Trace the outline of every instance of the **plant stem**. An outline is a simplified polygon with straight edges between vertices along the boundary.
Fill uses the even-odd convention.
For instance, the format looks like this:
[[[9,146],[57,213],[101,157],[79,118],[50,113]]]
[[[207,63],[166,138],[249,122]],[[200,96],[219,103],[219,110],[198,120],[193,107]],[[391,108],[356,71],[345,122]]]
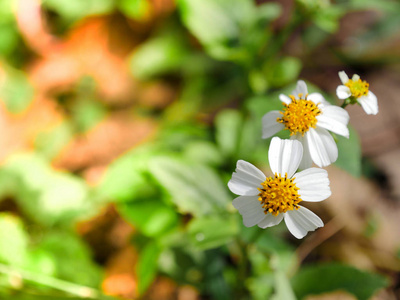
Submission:
[[[51,287],[58,290],[63,291],[76,296],[84,298],[92,298],[92,299],[100,297],[100,292],[92,288],[80,285],[66,281],[58,279],[53,277],[24,270],[22,270],[0,263],[0,273],[2,273],[11,276],[18,276],[25,280]]]

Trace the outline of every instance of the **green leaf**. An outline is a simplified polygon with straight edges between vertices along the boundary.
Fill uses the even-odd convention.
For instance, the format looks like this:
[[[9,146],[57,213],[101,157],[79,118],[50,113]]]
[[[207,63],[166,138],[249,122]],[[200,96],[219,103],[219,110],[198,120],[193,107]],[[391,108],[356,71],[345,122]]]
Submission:
[[[284,86],[297,79],[300,73],[302,66],[300,59],[293,57],[284,57],[279,60],[275,62],[271,63],[270,62],[266,63],[263,69],[267,81],[271,86],[276,87],[280,87]]]
[[[350,135],[349,139],[341,136],[336,136],[337,143],[339,155],[337,161],[334,163],[338,166],[348,172],[352,175],[356,177],[361,177],[361,146],[359,137],[357,132],[350,126],[349,127]]]
[[[104,14],[109,13],[113,10],[115,5],[113,0],[87,0],[83,1],[79,0],[47,0],[42,3],[47,7],[53,10],[62,16],[66,19],[72,20],[76,20],[92,15]]]
[[[33,99],[33,88],[29,82],[25,73],[18,70],[2,64],[1,67],[3,68],[4,74],[0,74],[1,79],[0,82],[0,98],[5,104],[8,110],[13,113],[20,113],[26,109]]]
[[[243,120],[241,115],[239,111],[233,110],[225,110],[218,114],[215,120],[216,134],[216,141],[222,153],[226,156],[232,157],[237,153],[239,145],[240,135],[242,127]]]
[[[150,147],[139,147],[123,155],[114,161],[109,167],[100,184],[96,187],[95,192],[98,195],[105,201],[110,201],[125,202],[136,199],[136,198],[141,199],[145,197],[149,197],[156,194],[155,193],[154,187],[149,178],[146,177],[149,160],[158,153]]]
[[[272,298],[272,300],[296,300],[295,294],[294,293],[291,287],[290,282],[287,277],[285,273],[282,271],[278,270],[274,272],[275,286],[275,292]]]
[[[178,221],[177,215],[174,209],[163,202],[159,199],[143,199],[132,202],[118,204],[118,210],[126,220],[133,224],[136,227],[144,234],[151,237],[160,235],[177,225]]]
[[[223,162],[222,156],[215,144],[208,141],[194,141],[187,145],[185,149],[184,156],[190,161],[195,161],[199,163],[210,165],[212,166],[219,165]]]
[[[201,218],[195,218],[189,223],[188,228],[188,232],[191,239],[194,245],[201,250],[205,250],[219,247],[228,243],[237,235],[239,227],[235,216],[230,215],[226,216],[220,216],[216,216]]]
[[[27,250],[28,242],[28,236],[23,227],[23,225],[19,218],[15,217],[10,214],[4,213],[0,213],[0,261],[7,264],[15,266],[20,266],[24,265],[27,259],[28,254]]]
[[[388,280],[383,276],[376,274],[362,271],[350,266],[335,264],[326,264],[324,265],[310,266],[302,268],[291,280],[292,286],[295,293],[298,298],[301,299],[309,295],[317,295],[323,293],[339,290],[344,290],[354,295],[360,300],[368,300],[376,291],[385,287],[388,285]]]
[[[215,213],[219,211],[225,211],[230,200],[226,186],[212,169],[206,166],[187,162],[175,158],[167,157],[159,157],[153,159],[150,164],[150,171],[171,196],[171,200],[178,206],[180,212],[185,213],[190,213],[196,216],[201,216],[207,214]]]
[[[89,215],[93,213],[94,203],[88,201],[88,187],[83,179],[67,173],[58,172],[52,169],[48,162],[40,156],[33,154],[18,154],[9,159],[2,169],[3,176],[12,178],[11,184],[7,186],[7,190],[11,195],[15,196],[18,203],[22,210],[33,220],[41,224],[48,226],[58,224],[62,224],[66,225],[80,217]]]
[[[136,268],[137,275],[139,280],[138,285],[138,290],[140,294],[144,293],[151,284],[155,278],[157,273],[158,267],[158,259],[161,253],[162,249],[154,242],[153,242],[146,245],[139,255],[139,259]]]
[[[129,63],[131,72],[137,77],[144,80],[152,77],[170,72],[178,71],[181,69],[188,54],[187,47],[177,31],[171,29],[168,31],[163,31],[157,36],[147,41],[137,48],[130,58]]]
[[[150,7],[149,2],[146,0],[121,0],[118,4],[120,11],[129,17],[137,20],[141,20],[149,11]]]

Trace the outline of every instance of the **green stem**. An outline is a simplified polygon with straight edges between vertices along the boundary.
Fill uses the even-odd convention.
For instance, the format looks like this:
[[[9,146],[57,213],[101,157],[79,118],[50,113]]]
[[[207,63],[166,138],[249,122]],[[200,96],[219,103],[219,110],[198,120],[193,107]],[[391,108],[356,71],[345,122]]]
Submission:
[[[346,101],[345,100],[341,106],[341,108],[345,108],[349,103]]]
[[[58,290],[63,291],[76,296],[84,298],[98,298],[100,295],[99,291],[92,288],[76,284],[49,276],[15,268],[4,264],[0,264],[0,273],[2,273],[11,276],[19,276],[25,280],[51,287]]]

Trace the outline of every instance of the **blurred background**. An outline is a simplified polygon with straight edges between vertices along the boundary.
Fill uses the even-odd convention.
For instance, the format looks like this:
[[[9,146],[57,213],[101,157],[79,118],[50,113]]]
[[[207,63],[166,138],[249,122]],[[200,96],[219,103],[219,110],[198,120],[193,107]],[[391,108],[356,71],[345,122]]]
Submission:
[[[285,299],[398,299],[400,295],[400,106],[400,2],[387,0],[270,0],[0,0],[0,299],[32,300],[39,299]],[[277,95],[290,92],[298,79],[307,80],[310,92],[322,92],[330,102],[338,104],[335,91],[340,82],[338,72],[344,70],[351,76],[355,72],[370,83],[370,88],[378,97],[380,113],[375,116],[367,116],[360,106],[347,107],[351,117],[351,136],[349,140],[337,136],[340,159],[328,169],[333,194],[327,201],[308,206],[322,218],[326,226],[300,240],[291,237],[284,224],[265,230],[244,227],[241,217],[231,204],[234,197],[226,186],[238,159],[247,160],[268,172],[267,155],[269,140],[261,140],[261,117],[268,111],[282,107]]]

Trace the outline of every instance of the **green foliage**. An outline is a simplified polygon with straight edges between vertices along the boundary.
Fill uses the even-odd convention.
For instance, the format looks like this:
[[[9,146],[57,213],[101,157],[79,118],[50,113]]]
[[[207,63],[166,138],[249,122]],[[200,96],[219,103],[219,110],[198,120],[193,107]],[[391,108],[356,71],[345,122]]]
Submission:
[[[361,300],[368,299],[379,289],[385,288],[388,284],[387,279],[380,275],[362,271],[350,266],[335,264],[325,264],[327,265],[308,266],[300,270],[291,280],[294,292],[299,299],[301,299],[308,295],[313,295],[340,290],[344,290],[352,294]]]
[[[88,196],[88,188],[84,181],[78,177],[68,173],[58,172],[52,169],[44,159],[37,155],[33,154],[16,155],[5,164],[0,171],[0,178],[3,178],[0,188],[0,192],[3,196],[8,195],[13,195],[23,210],[31,219],[40,224],[48,226],[53,225],[67,225],[81,217],[90,215],[94,207],[92,204],[86,201]]]
[[[339,154],[338,158],[335,164],[349,173],[356,177],[361,177],[361,149],[359,137],[357,132],[350,126],[349,127],[350,135],[349,139],[345,138],[341,136],[336,136],[336,138]]]
[[[132,73],[137,77],[141,79],[147,79],[157,75],[161,75],[167,72],[178,71],[184,66],[188,53],[187,47],[184,43],[178,32],[171,30],[163,31],[158,36],[154,37],[143,44],[134,52],[130,60],[130,68]]]
[[[161,252],[161,249],[158,244],[154,242],[151,242],[142,249],[137,266],[136,271],[139,279],[138,286],[139,293],[143,293],[147,289],[154,279],[157,273],[158,261],[159,256]]]
[[[26,74],[18,70],[4,64],[1,64],[0,83],[0,98],[4,103],[9,111],[13,113],[20,113],[26,109],[33,99],[33,89],[28,80]]]
[[[193,219],[188,225],[188,232],[192,241],[193,245],[202,250],[205,250],[219,247],[225,245],[230,242],[235,238],[237,234],[239,229],[237,219],[233,216],[228,215],[226,216],[217,216]]]
[[[0,262],[16,266],[22,266],[27,259],[28,255],[27,251],[28,241],[28,234],[24,231],[22,222],[18,218],[6,213],[1,213],[0,216]]]
[[[227,193],[225,184],[223,184],[215,171],[207,166],[194,163],[189,163],[183,160],[170,157],[159,157],[153,159],[150,164],[150,171],[163,187],[171,196],[171,200],[177,207],[180,213],[190,213],[195,216],[201,216],[218,212],[224,211],[231,199]]]
[[[150,6],[148,1],[146,0],[121,0],[118,2],[118,6],[121,12],[122,12],[127,16],[131,18],[140,20],[148,13],[149,9]]]

